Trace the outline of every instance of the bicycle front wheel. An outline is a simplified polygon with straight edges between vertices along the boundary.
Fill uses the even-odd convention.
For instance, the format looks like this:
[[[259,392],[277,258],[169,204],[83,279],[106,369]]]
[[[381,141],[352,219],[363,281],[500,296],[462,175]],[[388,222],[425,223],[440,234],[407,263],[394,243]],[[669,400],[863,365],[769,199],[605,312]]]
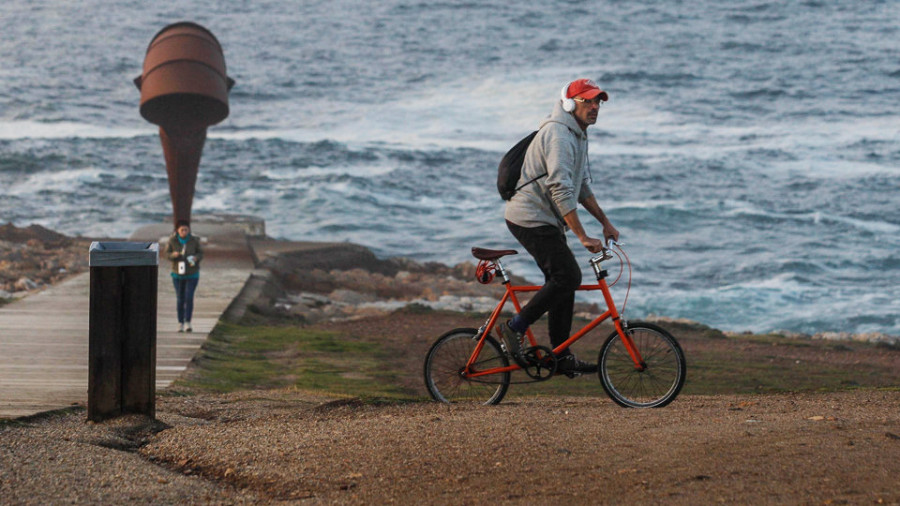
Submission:
[[[598,362],[600,380],[605,391],[613,401],[622,406],[641,408],[666,406],[678,395],[686,379],[686,365],[683,351],[673,336],[667,331],[657,326],[642,322],[630,323],[625,331],[632,340],[642,359],[644,367],[637,367],[628,352],[618,332],[614,332],[608,337],[601,350]]]
[[[424,366],[424,375],[426,387],[433,399],[444,403],[475,402],[486,404],[498,404],[506,394],[510,381],[510,372],[506,372],[471,378],[466,377],[465,369],[479,341],[476,337],[478,330],[471,328],[459,328],[446,333],[435,342],[427,354]],[[498,342],[488,335],[480,352],[470,371],[507,367],[509,363]]]

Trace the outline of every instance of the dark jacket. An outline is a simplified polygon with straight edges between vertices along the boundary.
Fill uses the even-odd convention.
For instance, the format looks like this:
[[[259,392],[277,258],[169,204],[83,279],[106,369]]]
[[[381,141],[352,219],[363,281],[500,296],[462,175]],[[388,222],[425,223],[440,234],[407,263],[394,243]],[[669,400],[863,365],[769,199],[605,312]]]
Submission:
[[[173,276],[183,278],[194,278],[199,276],[200,262],[203,258],[203,254],[199,238],[192,234],[187,236],[187,241],[183,246],[180,242],[177,233],[173,233],[169,238],[165,251],[166,256],[172,263],[172,267],[171,271]],[[184,262],[184,272],[179,274],[179,263]],[[194,266],[189,262],[187,257],[194,257]]]

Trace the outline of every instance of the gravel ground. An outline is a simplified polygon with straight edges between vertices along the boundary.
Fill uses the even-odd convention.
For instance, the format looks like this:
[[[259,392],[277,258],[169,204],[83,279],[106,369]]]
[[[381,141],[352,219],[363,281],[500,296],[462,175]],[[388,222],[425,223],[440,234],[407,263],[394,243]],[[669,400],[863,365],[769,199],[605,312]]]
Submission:
[[[682,397],[666,408],[655,410],[622,409],[605,398],[522,399],[492,407],[471,405],[449,406],[432,403],[377,405],[351,400],[328,401],[299,391],[243,392],[224,396],[161,397],[156,421],[133,416],[98,424],[86,423],[83,409],[0,425],[0,496],[4,504],[177,503],[404,503],[463,504],[555,502],[645,504],[765,503],[770,504],[900,504],[900,391],[876,391],[748,396]]]

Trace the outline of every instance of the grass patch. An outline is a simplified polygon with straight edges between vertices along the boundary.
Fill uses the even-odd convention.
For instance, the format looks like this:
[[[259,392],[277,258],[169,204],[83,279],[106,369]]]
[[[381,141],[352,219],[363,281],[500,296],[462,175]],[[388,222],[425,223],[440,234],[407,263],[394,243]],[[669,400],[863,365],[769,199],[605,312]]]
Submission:
[[[477,326],[481,319],[458,313],[448,313],[407,306],[387,319],[336,326],[342,331],[299,327],[284,321],[220,323],[213,332],[189,372],[170,389],[173,395],[190,395],[198,391],[219,392],[276,388],[288,388],[338,398],[356,397],[364,400],[417,401],[427,398],[422,379],[422,362],[432,338],[423,339],[422,335],[437,336],[437,330],[422,330],[423,321],[439,328],[446,321],[462,322],[458,326]],[[687,379],[682,393],[686,395],[718,395],[884,388],[896,388],[900,383],[900,369],[893,358],[894,348],[878,344],[819,341],[771,335],[751,335],[726,336],[709,328],[666,324],[681,344],[687,359]],[[509,392],[511,398],[523,396],[582,396],[606,398],[596,374],[573,379],[560,376],[545,382],[512,385]],[[596,361],[600,346],[612,329],[606,324],[573,346],[575,353],[584,360]],[[538,324],[538,342],[547,343],[543,325]],[[512,381],[528,380],[524,373],[516,373]]]
[[[249,326],[237,324],[220,323],[210,335],[199,356],[195,368],[173,386],[173,390],[180,392],[196,390],[224,393],[238,390],[292,387],[324,394],[395,399],[411,398],[414,394],[398,387],[397,377],[404,372],[392,368],[390,358],[378,344],[330,332],[316,331],[290,326]]]
[[[691,357],[688,380],[684,392],[690,394],[710,395],[742,393],[770,393],[796,391],[831,390],[839,390],[862,385],[864,380],[859,376],[860,372],[834,365],[819,363],[807,363],[775,356],[763,357],[730,356],[712,353],[696,353]]]
[[[739,343],[748,343],[763,344],[775,346],[784,346],[806,348],[811,348],[815,345],[811,340],[791,338],[773,334],[740,334],[742,335],[733,336],[726,338]]]
[[[430,313],[434,311],[431,307],[417,302],[413,302],[408,304],[397,311],[405,313],[414,314],[426,314]]]
[[[775,335],[743,335],[728,337],[726,348],[705,346],[698,340],[686,339],[683,343],[688,363],[688,379],[683,393],[705,395],[790,392],[809,391],[835,391],[862,388],[883,388],[900,383],[900,372],[888,362],[878,361],[874,352],[879,346],[869,343],[847,343],[788,338]]]

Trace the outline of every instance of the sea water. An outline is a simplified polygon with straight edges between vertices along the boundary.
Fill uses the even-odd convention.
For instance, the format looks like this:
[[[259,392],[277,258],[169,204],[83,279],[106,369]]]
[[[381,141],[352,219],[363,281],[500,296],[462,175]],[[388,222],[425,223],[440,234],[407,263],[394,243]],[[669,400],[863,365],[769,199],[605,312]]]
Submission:
[[[517,248],[503,221],[503,205],[494,186],[500,155],[548,115],[564,83],[583,76],[595,79],[611,96],[589,133],[593,191],[620,233],[635,270],[626,314],[633,319],[655,314],[694,319],[725,330],[900,333],[900,135],[900,3],[893,1],[609,1],[428,2],[397,0],[366,2],[348,0],[148,3],[131,0],[5,0],[0,6],[0,219],[23,227],[34,222],[67,234],[126,237],[140,225],[161,221],[171,210],[157,127],[140,118],[135,85],[149,40],[166,24],[189,19],[210,29],[222,43],[230,76],[238,82],[230,94],[231,116],[209,130],[196,189],[194,213],[242,213],[264,217],[270,235],[291,240],[346,241],[367,245],[381,257],[401,256],[450,264],[470,260],[470,247]],[[517,256],[507,266],[538,283],[541,275],[526,254]],[[570,244],[585,264],[590,255],[571,237]],[[601,228],[582,213],[589,232],[598,236]]]

